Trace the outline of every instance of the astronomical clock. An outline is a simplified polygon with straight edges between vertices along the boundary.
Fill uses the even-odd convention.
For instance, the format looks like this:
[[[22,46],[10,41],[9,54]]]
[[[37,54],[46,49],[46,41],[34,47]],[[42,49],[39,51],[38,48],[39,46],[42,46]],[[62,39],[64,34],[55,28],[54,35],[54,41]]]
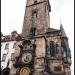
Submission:
[[[18,46],[20,47],[20,53],[19,57],[16,58],[16,61],[14,65],[18,70],[17,69],[17,74],[20,75],[32,75],[33,71],[34,67],[33,69],[34,63],[35,51],[35,47],[36,47],[34,43],[33,44],[31,40],[24,40],[22,44],[23,45]]]

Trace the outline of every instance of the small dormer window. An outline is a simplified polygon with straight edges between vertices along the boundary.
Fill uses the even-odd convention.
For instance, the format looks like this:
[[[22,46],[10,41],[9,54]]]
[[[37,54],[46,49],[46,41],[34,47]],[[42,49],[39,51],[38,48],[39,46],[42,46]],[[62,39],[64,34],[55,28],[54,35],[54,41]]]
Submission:
[[[9,49],[9,45],[8,42],[5,46],[5,49]]]

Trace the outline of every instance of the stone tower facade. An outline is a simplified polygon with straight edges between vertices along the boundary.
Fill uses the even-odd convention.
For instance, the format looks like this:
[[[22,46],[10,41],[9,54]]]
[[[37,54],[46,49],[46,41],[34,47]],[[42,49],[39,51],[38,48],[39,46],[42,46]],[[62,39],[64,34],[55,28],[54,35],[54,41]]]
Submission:
[[[70,71],[71,61],[71,54],[68,42],[68,37],[67,37],[63,27],[61,23],[61,25],[59,30],[52,28],[50,28],[50,22],[49,24],[50,19],[49,17],[49,13],[51,10],[51,9],[50,5],[49,0],[27,0],[26,8],[25,13],[23,26],[22,33],[22,39],[18,41],[19,40],[15,40],[17,41],[16,45],[15,56],[15,61],[13,63],[12,69],[10,70],[10,74],[15,75],[13,74],[20,75],[71,75],[71,69]]]
[[[46,33],[45,32],[48,28],[50,24],[49,23],[50,19],[49,18],[50,7],[49,0],[27,0],[26,9],[24,19],[23,27],[22,32],[24,37],[29,36],[30,33],[31,35],[30,30],[32,30],[32,27],[35,31],[35,35],[40,34]]]

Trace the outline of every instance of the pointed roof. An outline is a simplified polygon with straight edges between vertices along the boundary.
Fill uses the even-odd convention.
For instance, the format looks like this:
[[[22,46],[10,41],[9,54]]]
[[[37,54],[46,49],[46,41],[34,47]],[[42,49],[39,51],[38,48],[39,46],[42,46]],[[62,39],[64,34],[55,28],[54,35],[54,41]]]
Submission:
[[[67,36],[63,27],[61,23],[60,28],[62,35],[62,37],[67,37]]]
[[[53,32],[60,31],[58,29],[50,28],[49,29],[48,27],[47,32]]]
[[[46,32],[47,33],[59,32],[60,30],[52,28],[48,28]]]

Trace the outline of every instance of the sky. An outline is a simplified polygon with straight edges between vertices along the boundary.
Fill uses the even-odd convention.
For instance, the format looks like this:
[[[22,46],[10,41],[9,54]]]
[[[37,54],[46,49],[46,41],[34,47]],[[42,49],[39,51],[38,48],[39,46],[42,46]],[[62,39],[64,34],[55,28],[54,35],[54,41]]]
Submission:
[[[70,60],[72,60],[71,71],[72,75],[74,75],[74,0],[49,0],[50,2],[51,7],[50,18],[50,27],[53,28],[59,29],[60,28],[60,24],[62,23],[63,26],[67,36],[68,36],[69,40],[67,41],[69,41],[69,45],[71,50],[72,59]],[[25,9],[26,4],[26,0],[1,0],[1,31],[3,34],[4,35],[10,35],[12,31],[16,30],[18,33],[21,33],[23,24]],[[61,18],[61,22],[60,21]]]

